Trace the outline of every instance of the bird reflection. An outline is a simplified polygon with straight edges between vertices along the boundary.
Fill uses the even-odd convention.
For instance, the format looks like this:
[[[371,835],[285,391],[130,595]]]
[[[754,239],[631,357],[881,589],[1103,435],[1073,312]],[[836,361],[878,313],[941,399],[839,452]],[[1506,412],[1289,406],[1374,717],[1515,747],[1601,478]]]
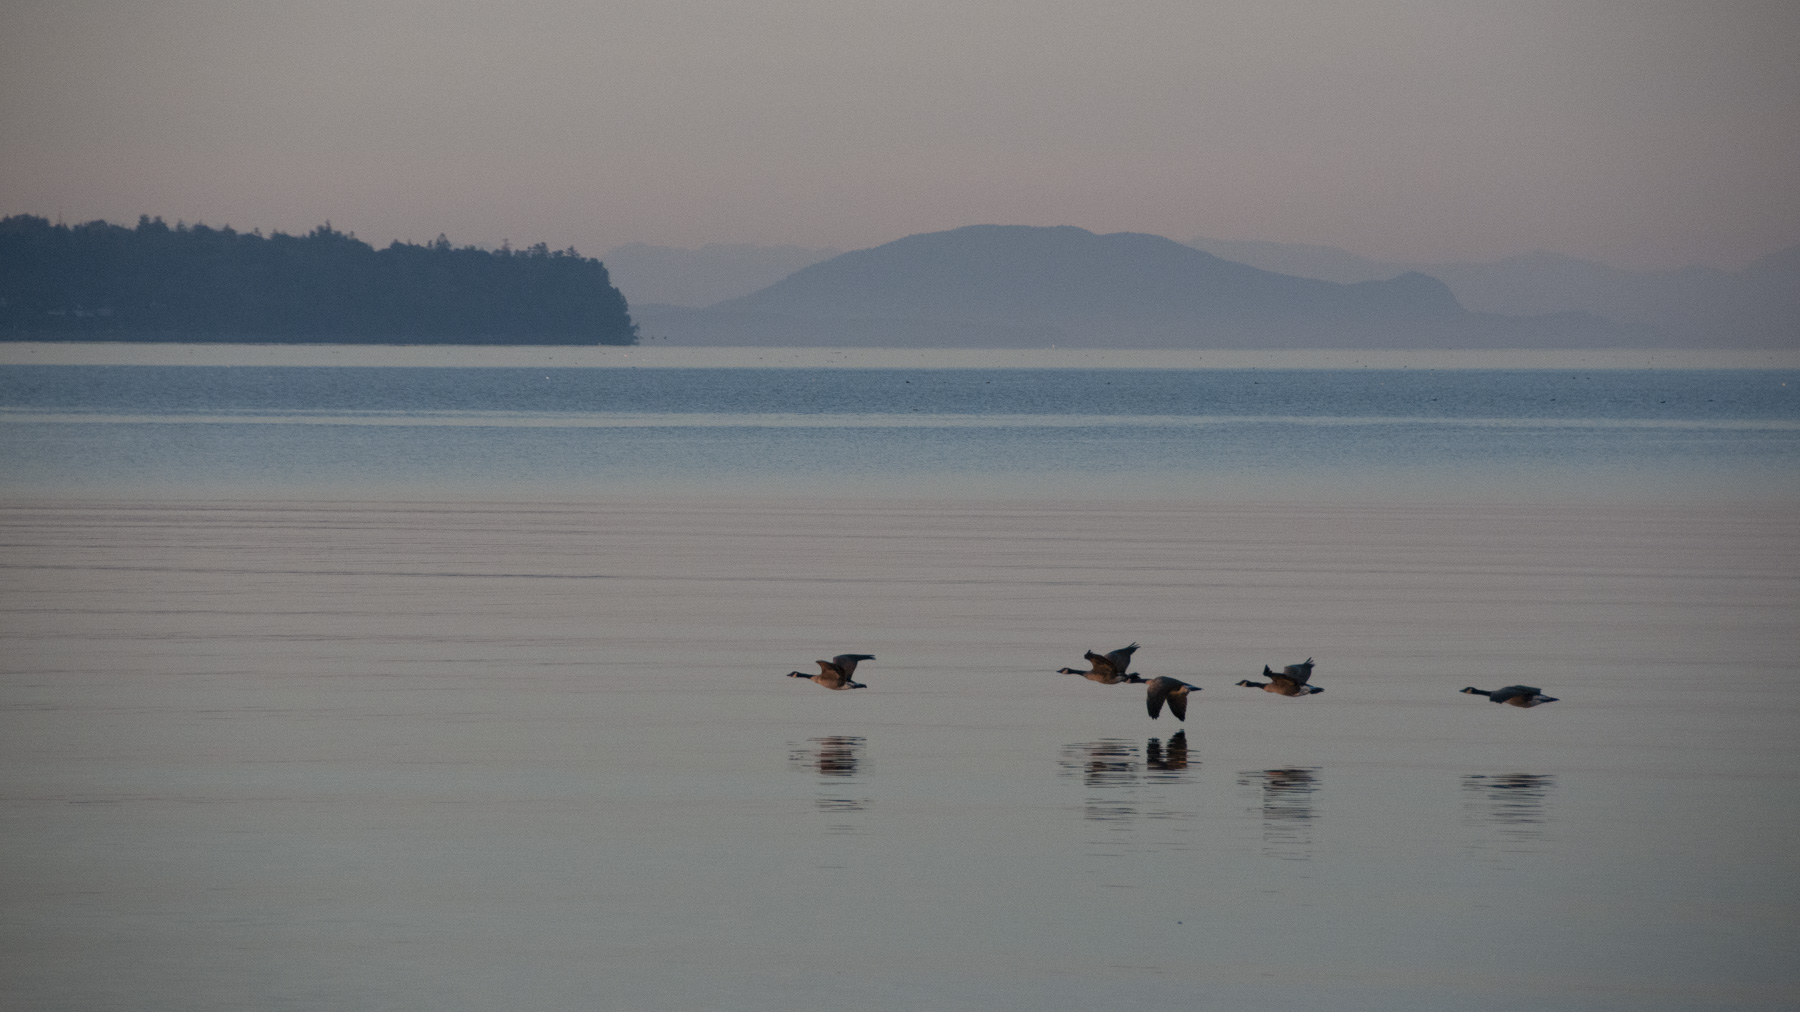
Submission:
[[[1188,769],[1188,746],[1184,729],[1172,735],[1165,746],[1158,738],[1150,738],[1145,747],[1146,763],[1151,775],[1173,780]]]
[[[1461,779],[1465,798],[1465,823],[1491,830],[1493,839],[1502,851],[1525,852],[1539,849],[1549,817],[1547,810],[1548,797],[1555,785],[1555,777],[1545,774],[1514,773],[1493,775],[1466,775]]]
[[[1063,776],[1078,778],[1086,788],[1097,792],[1086,797],[1082,812],[1086,820],[1127,825],[1138,820],[1191,820],[1198,814],[1194,810],[1170,808],[1160,791],[1141,789],[1151,784],[1186,779],[1190,774],[1189,752],[1185,732],[1178,732],[1167,740],[1151,737],[1142,748],[1127,740],[1113,739],[1064,746],[1059,764]]]
[[[811,740],[816,747],[809,756],[811,764],[822,777],[853,777],[857,774],[861,759],[861,751],[865,743],[865,739],[853,736],[834,736]]]
[[[1128,786],[1136,780],[1140,766],[1137,746],[1123,740],[1110,739],[1097,742],[1065,746],[1063,753],[1064,757],[1060,764],[1065,775],[1079,775],[1085,786],[1092,788],[1111,788]]]
[[[1252,810],[1261,820],[1265,855],[1287,860],[1309,860],[1312,855],[1312,825],[1318,818],[1313,799],[1319,788],[1320,779],[1318,767],[1290,767],[1240,773],[1238,780],[1240,786],[1254,789],[1259,796],[1257,806]]]
[[[868,798],[842,797],[844,787],[857,782],[864,763],[863,754],[867,740],[858,736],[831,736],[812,739],[805,745],[790,747],[790,762],[797,767],[816,772],[821,786],[831,788],[815,799],[815,806],[822,811],[840,813],[865,811],[870,803]],[[855,827],[847,826],[833,826],[831,832],[856,832]]]

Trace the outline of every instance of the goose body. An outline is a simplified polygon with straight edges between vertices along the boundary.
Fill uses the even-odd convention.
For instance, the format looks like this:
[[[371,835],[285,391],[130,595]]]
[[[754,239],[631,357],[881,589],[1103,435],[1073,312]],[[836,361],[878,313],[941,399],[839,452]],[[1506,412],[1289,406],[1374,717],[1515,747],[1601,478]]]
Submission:
[[[1128,674],[1099,669],[1084,671],[1068,668],[1064,668],[1057,671],[1062,674],[1079,675],[1089,680],[1103,684],[1142,684],[1145,680],[1139,675],[1134,673]]]
[[[1281,673],[1274,672],[1266,664],[1262,673],[1268,682],[1241,680],[1236,685],[1262,689],[1266,692],[1292,697],[1300,697],[1323,692],[1323,688],[1308,684],[1315,663],[1309,657],[1304,663],[1286,666]]]
[[[820,673],[810,675],[800,671],[789,672],[788,677],[807,679],[827,688],[835,690],[866,688],[864,684],[853,681],[852,676],[859,662],[876,659],[873,655],[840,654],[829,660],[820,660],[816,662],[820,667]]]
[[[1103,655],[1088,651],[1083,655],[1090,664],[1092,670],[1084,671],[1071,668],[1058,669],[1058,673],[1078,675],[1101,684],[1140,683],[1144,681],[1140,676],[1128,673],[1131,656],[1140,647],[1134,642],[1126,647],[1120,648]]]
[[[1539,688],[1520,685],[1511,685],[1498,690],[1480,690],[1473,687],[1467,687],[1459,691],[1468,694],[1486,696],[1490,701],[1524,708],[1528,708],[1545,703],[1556,702],[1558,698],[1545,696]]]
[[[1167,676],[1158,676],[1143,682],[1146,686],[1146,701],[1148,714],[1153,719],[1158,718],[1165,702],[1174,716],[1184,723],[1189,693],[1201,688]]]

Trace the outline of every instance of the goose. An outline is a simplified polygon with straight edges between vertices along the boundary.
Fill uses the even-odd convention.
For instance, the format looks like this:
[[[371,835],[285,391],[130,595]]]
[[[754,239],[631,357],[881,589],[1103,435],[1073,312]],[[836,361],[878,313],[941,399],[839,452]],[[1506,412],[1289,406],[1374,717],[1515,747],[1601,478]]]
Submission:
[[[866,688],[864,684],[854,682],[851,677],[859,662],[876,659],[873,655],[840,654],[829,660],[817,660],[821,670],[818,674],[809,675],[800,671],[791,671],[787,677],[807,679],[827,688],[835,690]]]
[[[1466,687],[1460,691],[1466,694],[1486,696],[1493,702],[1506,704],[1523,708],[1528,708],[1545,703],[1556,702],[1558,698],[1545,696],[1539,688],[1520,685],[1513,685],[1492,691],[1480,690],[1473,687]]]
[[[1069,668],[1059,669],[1057,673],[1077,675],[1102,684],[1118,684],[1123,683],[1140,684],[1144,681],[1139,675],[1127,673],[1132,654],[1140,647],[1134,642],[1129,645],[1102,655],[1089,651],[1083,655],[1091,666],[1091,670],[1085,671]]]
[[[1264,682],[1241,680],[1236,685],[1262,689],[1263,691],[1291,697],[1299,697],[1324,692],[1323,688],[1308,684],[1315,663],[1309,657],[1304,663],[1286,666],[1281,673],[1273,672],[1266,664],[1262,675],[1270,681]]]
[[[1149,716],[1153,719],[1158,718],[1166,700],[1172,714],[1179,720],[1185,722],[1188,696],[1192,691],[1200,691],[1200,688],[1167,676],[1158,676],[1144,682],[1147,687],[1146,703]]]

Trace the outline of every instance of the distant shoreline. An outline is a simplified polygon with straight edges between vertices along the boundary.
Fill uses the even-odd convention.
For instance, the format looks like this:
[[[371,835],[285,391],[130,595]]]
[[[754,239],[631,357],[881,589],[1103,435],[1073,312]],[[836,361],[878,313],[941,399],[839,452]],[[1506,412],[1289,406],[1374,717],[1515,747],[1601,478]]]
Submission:
[[[881,348],[509,345],[370,345],[0,341],[0,366],[45,365],[572,368],[619,367],[644,368],[1171,369],[1800,369],[1800,349],[1271,349],[1265,350]]]

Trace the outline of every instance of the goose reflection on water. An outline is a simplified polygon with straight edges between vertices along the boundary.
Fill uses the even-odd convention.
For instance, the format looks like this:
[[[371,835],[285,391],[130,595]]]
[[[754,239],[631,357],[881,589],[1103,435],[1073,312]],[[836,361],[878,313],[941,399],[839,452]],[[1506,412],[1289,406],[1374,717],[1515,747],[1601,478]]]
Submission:
[[[1257,803],[1250,811],[1260,819],[1265,855],[1285,860],[1311,860],[1313,847],[1312,826],[1318,817],[1313,798],[1320,786],[1319,767],[1288,767],[1257,771],[1247,771],[1239,775],[1238,785],[1256,790]]]
[[[791,746],[790,762],[797,767],[815,772],[824,791],[815,800],[815,807],[823,811],[838,813],[865,811],[870,803],[868,798],[842,797],[844,787],[858,782],[863,769],[866,740],[859,736],[830,736],[811,739],[803,746]],[[854,832],[854,827],[836,826],[832,832]]]
[[[1554,776],[1546,774],[1513,773],[1493,775],[1473,774],[1461,778],[1465,799],[1465,823],[1488,831],[1500,850],[1510,852],[1531,852],[1540,850],[1550,818],[1547,803],[1556,782]],[[1476,849],[1484,849],[1488,841],[1476,844]]]
[[[1139,820],[1190,820],[1198,816],[1196,811],[1173,809],[1164,804],[1160,792],[1152,791],[1141,796],[1139,788],[1156,783],[1183,780],[1191,775],[1188,743],[1183,730],[1166,739],[1150,737],[1142,748],[1121,738],[1064,746],[1059,764],[1062,776],[1079,778],[1085,788],[1101,793],[1090,794],[1082,807],[1085,820],[1126,824]]]
[[[1178,731],[1169,738],[1166,748],[1158,738],[1149,738],[1145,748],[1147,776],[1162,779],[1181,779],[1188,769],[1188,746],[1185,731]]]

